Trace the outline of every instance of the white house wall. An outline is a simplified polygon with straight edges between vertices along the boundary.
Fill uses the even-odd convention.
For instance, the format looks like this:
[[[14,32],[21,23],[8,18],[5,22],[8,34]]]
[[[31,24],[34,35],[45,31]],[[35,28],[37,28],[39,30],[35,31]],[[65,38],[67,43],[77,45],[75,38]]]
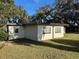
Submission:
[[[9,39],[27,38],[26,39],[32,39],[32,40],[36,40],[36,41],[49,40],[49,39],[53,39],[53,38],[61,38],[64,37],[64,34],[65,34],[65,29],[64,29],[64,26],[49,26],[49,25],[47,26],[47,25],[28,25],[28,26],[24,26],[24,27],[23,26],[9,26],[8,28],[9,28]],[[50,33],[44,33],[44,27],[48,28],[48,30],[45,31],[48,31],[48,30],[52,31]],[[60,28],[61,32],[60,33],[55,33],[56,29],[55,28]],[[19,32],[17,33],[14,32],[15,28],[18,28],[19,29]],[[50,28],[50,29],[49,28]],[[50,30],[51,29],[51,30]]]
[[[13,39],[24,38],[24,28],[21,26],[8,26],[9,30],[9,39]],[[17,27],[18,29],[18,33],[16,33],[14,32]]]
[[[38,32],[37,34],[37,26],[32,26],[28,25],[30,26],[25,26],[24,29],[24,37],[28,39],[35,40],[39,39],[37,37]]]
[[[65,31],[64,26],[54,26],[54,38],[63,38],[64,37]],[[62,28],[60,30],[62,31],[59,33],[55,33],[56,31],[55,27],[56,29],[58,27]]]

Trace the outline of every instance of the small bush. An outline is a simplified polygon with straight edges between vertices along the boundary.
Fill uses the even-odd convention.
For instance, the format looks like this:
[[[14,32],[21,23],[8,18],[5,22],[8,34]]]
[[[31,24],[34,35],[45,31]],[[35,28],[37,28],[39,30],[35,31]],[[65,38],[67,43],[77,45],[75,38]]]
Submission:
[[[7,40],[8,34],[6,32],[5,33],[1,27],[0,30],[0,41]]]

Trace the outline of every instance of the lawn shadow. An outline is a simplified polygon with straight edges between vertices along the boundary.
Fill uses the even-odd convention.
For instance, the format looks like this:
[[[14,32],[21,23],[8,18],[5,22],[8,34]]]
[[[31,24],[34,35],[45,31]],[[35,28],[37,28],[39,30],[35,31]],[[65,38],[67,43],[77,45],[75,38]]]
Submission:
[[[40,41],[35,41],[27,39],[18,39],[14,40],[11,40],[13,43],[27,46],[31,46],[32,44],[35,45],[47,47],[54,48],[62,50],[71,51],[75,52],[79,52],[79,41],[78,40],[74,40],[60,39],[56,39],[49,41],[42,41],[38,42]],[[55,45],[55,43],[56,43],[56,44]],[[69,46],[68,47],[68,45],[69,45]],[[72,47],[71,48],[71,46],[72,46]]]
[[[64,39],[54,39],[56,40],[51,40],[51,41],[61,44],[67,45],[79,48],[79,40],[78,39],[76,40]]]

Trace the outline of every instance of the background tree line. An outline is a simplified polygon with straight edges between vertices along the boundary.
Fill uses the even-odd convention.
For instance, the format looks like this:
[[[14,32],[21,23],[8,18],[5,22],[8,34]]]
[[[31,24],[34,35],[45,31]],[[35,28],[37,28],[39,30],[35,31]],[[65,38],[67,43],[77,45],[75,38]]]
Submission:
[[[56,4],[54,7],[49,5],[44,6],[40,8],[38,9],[40,10],[38,10],[36,15],[32,16],[32,22],[39,23],[54,23],[52,22],[57,23],[69,24],[69,28],[68,26],[67,29],[70,33],[70,31],[73,32],[79,32],[79,0],[75,1],[77,0],[73,1],[75,0],[55,0],[58,1],[54,4]]]
[[[18,19],[19,18],[23,20],[25,20],[29,23],[38,23],[36,24],[41,23],[58,23],[69,24],[68,30],[69,29],[71,31],[73,31],[74,28],[74,31],[79,31],[77,30],[79,27],[79,2],[75,1],[77,2],[73,2],[73,0],[56,0],[55,6],[51,5],[50,7],[50,5],[46,5],[38,9],[36,14],[32,16],[30,16],[26,13],[28,12],[24,10],[21,6],[19,7],[18,7],[14,4],[14,0],[0,0],[0,20],[3,19],[1,20],[5,20],[9,18],[10,17],[16,18],[18,15]]]
[[[0,0],[0,18],[5,19],[7,19],[9,17],[14,17],[19,16],[24,19],[27,19],[28,14],[26,12],[21,6],[19,7],[15,6],[14,1],[15,0]]]

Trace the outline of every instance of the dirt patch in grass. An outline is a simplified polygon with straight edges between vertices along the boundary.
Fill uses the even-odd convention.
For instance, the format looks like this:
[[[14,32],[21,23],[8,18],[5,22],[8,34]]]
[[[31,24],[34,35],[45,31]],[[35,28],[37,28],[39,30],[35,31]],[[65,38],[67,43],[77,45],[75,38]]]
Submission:
[[[0,49],[2,49],[5,45],[5,41],[0,41]]]

